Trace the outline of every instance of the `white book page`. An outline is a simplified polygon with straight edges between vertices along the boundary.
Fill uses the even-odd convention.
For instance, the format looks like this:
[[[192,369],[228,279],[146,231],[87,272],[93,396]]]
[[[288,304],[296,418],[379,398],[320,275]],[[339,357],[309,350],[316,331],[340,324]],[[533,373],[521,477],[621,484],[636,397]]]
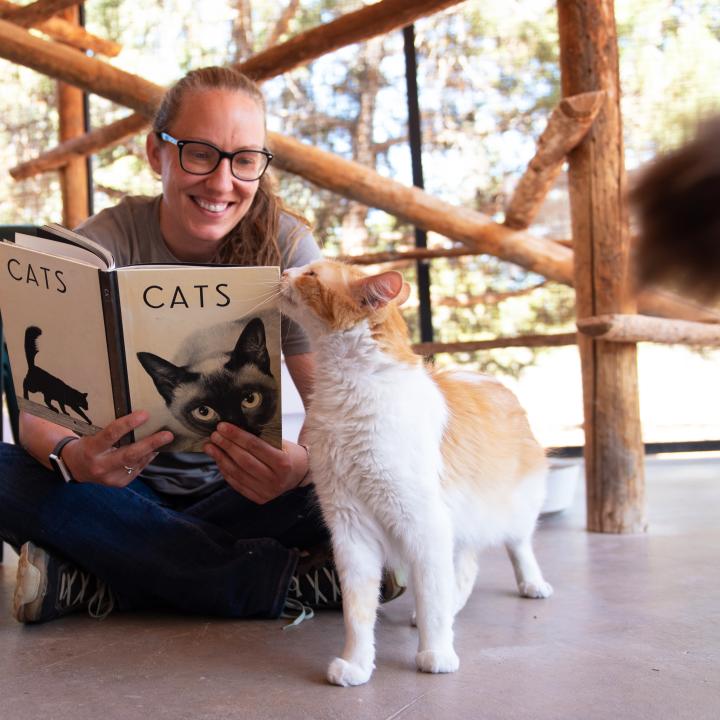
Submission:
[[[15,233],[15,245],[56,257],[62,257],[81,262],[84,264],[103,270],[107,269],[107,265],[103,260],[93,253],[78,246],[20,233]]]

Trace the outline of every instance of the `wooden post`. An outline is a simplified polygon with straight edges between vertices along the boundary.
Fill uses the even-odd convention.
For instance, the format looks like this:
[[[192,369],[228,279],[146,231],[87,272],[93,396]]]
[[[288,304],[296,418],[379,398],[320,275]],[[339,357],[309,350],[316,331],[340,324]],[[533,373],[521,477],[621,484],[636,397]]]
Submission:
[[[89,216],[90,207],[88,182],[87,161],[83,155],[77,155],[61,168],[60,176],[63,206],[63,225],[73,229]],[[85,134],[83,90],[58,80],[59,135],[62,142]],[[75,6],[63,10],[60,14],[65,21],[79,25],[79,8]]]
[[[575,0],[558,0],[558,9],[562,90],[564,97],[603,89],[606,93],[604,104],[587,136],[569,155],[569,184],[575,257],[576,306],[578,319],[609,313],[635,313],[635,303],[629,291],[629,240],[618,70],[618,55],[613,0],[582,2]],[[587,525],[589,530],[615,533],[640,532],[646,529],[644,502],[644,451],[640,423],[637,372],[637,346],[632,343],[605,342],[580,334],[578,338],[582,365],[585,429],[585,455],[587,498]]]

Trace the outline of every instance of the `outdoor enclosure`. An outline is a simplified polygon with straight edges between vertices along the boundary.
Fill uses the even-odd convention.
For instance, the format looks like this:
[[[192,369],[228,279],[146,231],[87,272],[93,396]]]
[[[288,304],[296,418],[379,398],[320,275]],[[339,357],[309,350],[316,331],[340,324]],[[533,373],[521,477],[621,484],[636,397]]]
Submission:
[[[269,135],[275,166],[341,198],[348,211],[341,222],[341,241],[335,249],[355,263],[416,262],[419,281],[431,258],[488,257],[509,263],[540,280],[575,287],[575,315],[580,329],[451,342],[425,340],[416,347],[422,353],[466,352],[489,347],[579,344],[582,367],[588,529],[605,532],[636,532],[645,529],[644,451],[638,399],[637,341],[680,342],[707,346],[720,345],[718,308],[701,307],[667,291],[651,290],[636,297],[631,284],[631,230],[624,198],[627,190],[615,7],[612,1],[574,2],[559,0],[556,16],[560,89],[544,128],[525,139],[536,143],[536,152],[501,206],[493,212],[451,202],[428,190],[374,169],[368,144],[360,141],[369,128],[360,121],[352,126],[349,137],[358,142],[352,160],[274,129]],[[86,155],[108,151],[144,130],[165,86],[102,60],[123,54],[115,38],[100,38],[79,28],[76,3],[45,0],[21,8],[4,0],[0,8],[0,56],[58,81],[59,138],[49,138],[42,153],[12,167],[11,174],[18,183],[45,173],[60,173],[65,225],[73,226],[86,217],[93,206],[88,190]],[[361,69],[367,79],[380,62],[376,40],[474,4],[455,0],[386,0],[342,13],[295,34],[287,31],[305,3],[289,1],[259,50],[251,46],[248,29],[250,3],[241,3],[234,22],[235,64],[258,81],[267,81],[357,43],[366,42]],[[378,208],[402,223],[391,227],[396,237],[404,222],[443,239],[428,250],[420,237],[417,249],[394,248],[391,231],[383,253],[362,253],[369,220],[368,208]],[[573,237],[554,237],[532,231],[538,214],[566,162]],[[84,93],[91,93],[127,109],[111,123],[87,129]],[[310,119],[322,136],[322,112]],[[308,191],[296,191],[301,204]],[[366,87],[367,103],[372,95],[372,85]],[[118,188],[106,187],[108,199]],[[449,71],[447,82],[458,82]],[[397,136],[385,140],[397,145]]]

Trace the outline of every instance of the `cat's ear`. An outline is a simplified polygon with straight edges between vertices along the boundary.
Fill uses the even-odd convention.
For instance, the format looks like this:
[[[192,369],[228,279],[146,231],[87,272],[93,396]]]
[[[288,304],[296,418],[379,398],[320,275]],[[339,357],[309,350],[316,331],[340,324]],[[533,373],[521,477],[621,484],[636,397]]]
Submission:
[[[383,307],[389,302],[398,298],[400,302],[405,302],[409,293],[409,286],[405,283],[401,274],[396,271],[388,271],[373,276],[362,278],[353,282],[352,291],[357,300],[363,305],[368,305],[376,309]]]
[[[175,388],[183,381],[196,379],[194,375],[187,372],[184,368],[176,366],[160,357],[148,352],[138,352],[137,357],[143,367],[152,379],[158,391],[168,405],[172,402]]]
[[[244,364],[254,364],[266,375],[271,375],[270,364],[270,358],[267,348],[264,324],[260,318],[254,317],[243,330],[232,353],[231,357],[226,366],[231,371],[239,370]]]

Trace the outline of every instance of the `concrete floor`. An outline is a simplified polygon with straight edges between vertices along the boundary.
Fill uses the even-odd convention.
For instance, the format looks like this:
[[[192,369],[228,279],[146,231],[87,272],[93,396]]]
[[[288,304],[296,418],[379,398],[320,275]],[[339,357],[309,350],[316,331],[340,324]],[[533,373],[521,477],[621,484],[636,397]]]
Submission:
[[[584,500],[580,492],[572,510],[545,518],[535,538],[539,559],[556,592],[550,600],[526,600],[514,594],[511,568],[502,550],[485,554],[483,578],[456,623],[456,646],[462,663],[455,675],[431,676],[414,671],[415,632],[407,623],[412,601],[405,596],[383,608],[377,634],[378,656],[376,673],[368,685],[347,690],[326,685],[323,677],[327,661],[342,647],[341,614],[329,612],[284,633],[281,621],[234,621],[178,616],[114,614],[101,623],[79,615],[36,627],[23,627],[9,617],[16,559],[9,557],[0,569],[0,720],[121,720],[147,719],[198,720],[253,719],[351,720],[513,718],[591,720],[597,718],[697,720],[720,718],[720,459],[649,460],[647,476],[649,532],[641,536],[590,535],[584,531]]]

